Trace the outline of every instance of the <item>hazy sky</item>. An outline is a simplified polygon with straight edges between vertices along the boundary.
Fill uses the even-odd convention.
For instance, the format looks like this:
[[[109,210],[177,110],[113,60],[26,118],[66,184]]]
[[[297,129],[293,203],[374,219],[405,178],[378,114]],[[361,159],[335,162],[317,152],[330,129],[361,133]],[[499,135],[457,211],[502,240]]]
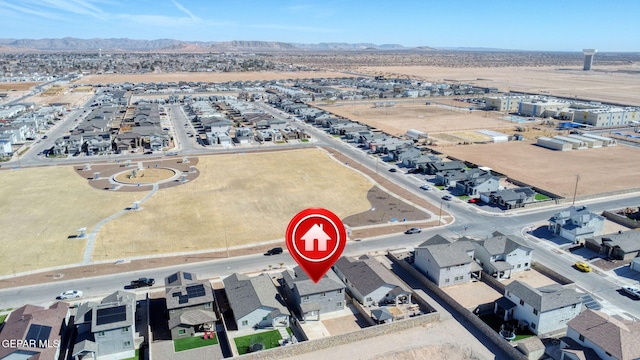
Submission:
[[[596,48],[600,51],[640,51],[640,1],[636,0],[548,0],[503,0],[487,1],[443,0],[387,1],[365,0],[289,0],[85,0],[0,0],[0,38],[32,39],[69,37],[92,38],[170,39],[208,41],[255,40],[303,43],[337,42],[386,44],[393,43],[409,46],[456,47],[480,47],[559,51],[579,51],[583,48]]]

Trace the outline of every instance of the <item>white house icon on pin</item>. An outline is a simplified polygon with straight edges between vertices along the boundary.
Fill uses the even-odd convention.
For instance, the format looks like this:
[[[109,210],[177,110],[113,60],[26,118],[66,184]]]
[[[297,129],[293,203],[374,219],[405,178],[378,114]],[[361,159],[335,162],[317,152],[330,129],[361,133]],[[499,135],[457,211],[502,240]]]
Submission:
[[[314,245],[316,238],[318,241],[318,251],[327,251],[327,242],[332,239],[323,231],[322,224],[314,224],[300,239],[305,242],[305,251],[314,251]]]

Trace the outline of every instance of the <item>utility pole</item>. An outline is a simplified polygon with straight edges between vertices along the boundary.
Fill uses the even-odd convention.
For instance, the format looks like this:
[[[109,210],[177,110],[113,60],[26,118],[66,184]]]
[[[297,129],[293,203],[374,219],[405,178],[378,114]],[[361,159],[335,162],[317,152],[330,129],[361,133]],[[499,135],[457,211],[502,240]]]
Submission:
[[[227,233],[226,227],[224,228],[225,238],[226,248],[227,258],[231,257],[229,255],[229,247]]]
[[[572,205],[576,204],[575,203],[576,195],[577,193],[578,183],[580,179],[580,174],[576,175],[576,182],[573,197]]]
[[[442,211],[442,203],[443,205],[442,199],[440,203],[439,214],[439,221],[438,225],[441,225]]]

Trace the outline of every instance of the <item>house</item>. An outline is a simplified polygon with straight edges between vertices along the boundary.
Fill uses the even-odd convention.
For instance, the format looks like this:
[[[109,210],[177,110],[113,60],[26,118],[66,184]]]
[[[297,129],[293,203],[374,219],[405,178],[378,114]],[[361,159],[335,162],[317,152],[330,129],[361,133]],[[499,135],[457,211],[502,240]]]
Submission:
[[[199,281],[194,274],[187,272],[179,271],[165,278],[165,297],[168,314],[168,326],[171,333],[172,339],[192,336],[199,332],[209,331],[214,328],[214,324],[218,319],[213,309],[214,296],[210,282],[205,280]]]
[[[414,255],[414,266],[417,268],[439,287],[449,286],[471,281],[472,278],[479,278],[481,274],[482,269],[473,259],[475,248],[471,241],[463,237],[456,241],[452,242],[439,235],[435,235],[415,248]]]
[[[75,331],[75,340],[71,356],[76,360],[87,359],[126,359],[135,357],[136,337],[135,317],[136,305],[136,298],[134,293],[123,291],[118,291],[104,298],[100,303],[84,302],[79,305],[74,319]]]
[[[496,301],[493,312],[502,317],[504,321],[517,319],[521,325],[525,326],[535,334],[541,337],[565,329],[568,322],[579,314],[582,309],[582,300],[580,295],[570,286],[555,284],[534,288],[523,282],[516,280],[505,286],[505,295]]]
[[[481,194],[481,200],[489,203],[496,204],[506,209],[510,209],[523,207],[527,204],[535,202],[535,191],[529,187],[521,187],[519,188],[498,190],[486,195],[484,198]]]
[[[284,290],[288,297],[295,305],[303,320],[320,320],[320,315],[328,313],[343,310],[345,306],[345,286],[331,269],[315,284],[304,271],[297,265],[292,271],[284,271],[283,276],[282,283]]]
[[[640,256],[640,232],[635,230],[627,230],[616,233],[587,238],[585,241],[585,246],[590,249],[599,253],[599,254],[615,260],[630,260]]]
[[[437,173],[444,172],[454,170],[461,170],[466,168],[465,164],[460,161],[443,161],[439,162],[435,162],[429,163],[428,162],[426,170],[427,174],[432,175],[439,174]]]
[[[579,243],[586,238],[602,235],[604,223],[604,217],[590,212],[586,206],[572,206],[552,216],[549,220],[548,229],[549,231],[575,243]]]
[[[631,270],[633,270],[637,272],[640,272],[640,257],[637,257],[631,261],[630,265],[629,265]]]
[[[357,259],[352,259],[345,257],[340,257],[333,267],[336,274],[342,281],[345,285],[350,295],[364,306],[376,306],[384,304],[409,304],[411,301],[411,291],[387,269],[379,262],[365,255]]]
[[[284,304],[284,300],[279,294],[275,285],[268,274],[263,274],[253,277],[249,277],[245,275],[235,273],[223,280],[226,295],[231,309],[233,313],[233,317],[237,325],[237,330],[241,330],[254,328],[275,328],[280,327],[285,328],[289,326],[290,317],[290,313]]]
[[[461,180],[456,183],[456,190],[464,194],[476,197],[483,193],[493,192],[499,190],[499,178],[491,174],[491,172],[477,169],[468,170],[466,179]],[[478,171],[471,171],[476,170]]]
[[[568,328],[566,337],[572,340],[580,346],[593,350],[600,359],[609,359],[628,360],[640,358],[640,322],[624,322],[613,316],[597,311],[587,309],[568,322]],[[579,357],[572,355],[577,352],[573,349],[563,350],[563,359],[578,359]]]
[[[498,232],[494,232],[491,237],[484,240],[472,242],[475,247],[475,259],[483,268],[485,272],[499,279],[509,279],[513,273],[531,269],[532,249],[525,245],[525,240],[515,236],[502,234]]]
[[[12,311],[5,320],[0,335],[0,359],[58,359],[64,346],[61,337],[67,330],[70,318],[69,305],[64,302],[56,302],[48,308],[32,305],[25,305]]]

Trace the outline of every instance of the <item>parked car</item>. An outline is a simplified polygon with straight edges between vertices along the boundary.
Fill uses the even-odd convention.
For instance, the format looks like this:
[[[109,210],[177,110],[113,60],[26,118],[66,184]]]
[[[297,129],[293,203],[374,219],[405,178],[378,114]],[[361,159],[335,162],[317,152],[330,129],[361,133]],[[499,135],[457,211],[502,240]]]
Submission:
[[[471,198],[467,201],[470,203],[478,203],[480,200],[477,198]]]
[[[429,186],[425,184],[425,185],[420,186],[420,189],[425,190],[430,190],[430,187]]]
[[[622,286],[622,290],[626,293],[638,300],[639,298],[640,300],[640,288],[635,287],[631,286]]]
[[[591,266],[585,262],[579,261],[574,264],[575,268],[583,272],[591,272],[592,270]]]
[[[264,253],[265,256],[269,256],[274,255],[281,254],[283,251],[282,247],[276,247],[274,248],[273,248]]]
[[[78,290],[68,290],[66,291],[61,293],[57,298],[57,299],[62,300],[74,298],[79,298],[83,296],[83,292]]]
[[[414,234],[422,232],[420,228],[414,228],[416,227],[412,228],[411,228],[405,231],[405,234]]]
[[[442,200],[450,201],[452,198],[450,195],[446,195],[442,197]]]
[[[152,286],[155,284],[155,280],[152,278],[139,278],[139,279],[131,281],[129,287],[129,288],[133,289],[143,287]]]

